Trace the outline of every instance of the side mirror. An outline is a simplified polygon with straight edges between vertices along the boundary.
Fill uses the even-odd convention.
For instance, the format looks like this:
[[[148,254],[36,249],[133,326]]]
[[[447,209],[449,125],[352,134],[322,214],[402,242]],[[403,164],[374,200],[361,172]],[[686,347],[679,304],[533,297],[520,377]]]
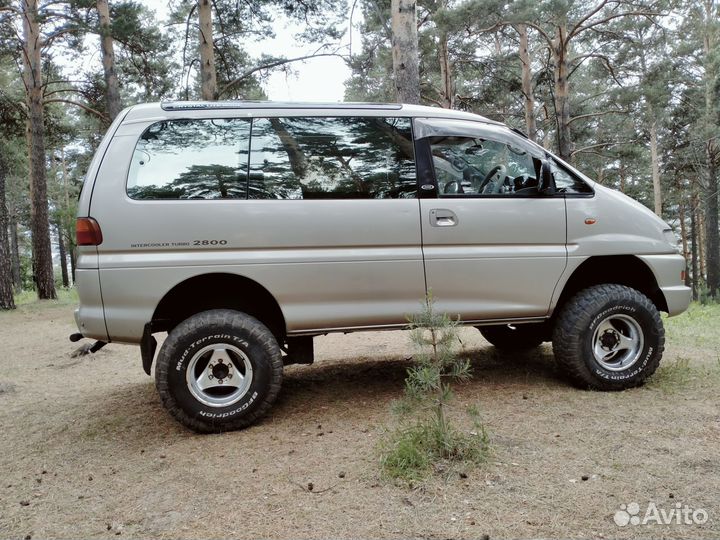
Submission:
[[[539,185],[538,190],[540,194],[547,195],[554,195],[557,190],[553,172],[552,171],[549,161],[543,160],[541,164],[540,171]]]

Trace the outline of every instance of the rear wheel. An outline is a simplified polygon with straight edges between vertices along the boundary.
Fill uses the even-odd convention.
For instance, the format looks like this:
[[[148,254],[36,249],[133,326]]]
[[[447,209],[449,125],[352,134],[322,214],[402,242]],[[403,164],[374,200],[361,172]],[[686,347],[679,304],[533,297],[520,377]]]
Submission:
[[[156,385],[163,403],[173,417],[189,428],[198,432],[217,432],[237,429],[248,426],[266,413],[276,398],[281,386],[283,364],[279,347],[273,334],[255,318],[233,310],[210,310],[195,315],[185,320],[170,332],[159,354],[156,369]]]
[[[559,314],[553,336],[553,347],[556,359],[565,372],[580,386],[601,390],[620,390],[641,385],[658,367],[664,348],[664,328],[658,311],[648,298],[636,290],[622,285],[600,285],[583,290],[567,302]]]
[[[501,325],[481,326],[477,327],[485,339],[499,349],[508,350],[518,350],[531,349],[536,347],[546,340],[547,329],[545,324],[520,324],[518,325]]]

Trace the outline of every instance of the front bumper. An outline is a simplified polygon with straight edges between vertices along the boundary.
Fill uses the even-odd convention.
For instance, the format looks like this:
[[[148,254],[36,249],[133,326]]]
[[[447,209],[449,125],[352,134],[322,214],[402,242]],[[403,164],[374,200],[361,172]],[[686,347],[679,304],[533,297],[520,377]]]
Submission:
[[[665,298],[667,304],[669,317],[670,316],[678,315],[688,309],[692,296],[691,288],[684,286],[665,287],[661,287],[661,290]]]
[[[650,267],[654,274],[659,287],[666,301],[669,316],[677,315],[685,311],[689,306],[692,296],[691,288],[685,286],[681,276],[686,268],[686,262],[683,256],[675,253],[671,254],[640,256],[640,258]]]

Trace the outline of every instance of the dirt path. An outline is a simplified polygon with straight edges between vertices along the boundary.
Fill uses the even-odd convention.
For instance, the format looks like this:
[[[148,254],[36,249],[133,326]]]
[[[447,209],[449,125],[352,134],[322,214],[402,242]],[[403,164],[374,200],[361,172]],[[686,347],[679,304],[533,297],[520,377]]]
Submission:
[[[142,372],[137,348],[112,344],[94,356],[71,360],[67,336],[74,330],[70,307],[28,305],[11,314],[0,314],[0,473],[0,538],[152,537],[157,538],[343,538],[617,537],[720,537],[720,413],[717,396],[720,379],[720,308],[701,317],[701,322],[671,320],[665,366],[685,357],[646,387],[616,394],[573,390],[555,370],[548,344],[532,354],[516,357],[500,355],[471,328],[461,334],[473,362],[475,379],[457,389],[457,406],[477,404],[491,435],[494,451],[493,461],[462,478],[455,472],[448,479],[436,478],[415,489],[395,486],[379,478],[376,446],[384,428],[391,425],[390,402],[400,394],[411,351],[404,332],[330,336],[316,339],[317,364],[288,368],[280,401],[261,424],[241,432],[209,436],[194,435],[177,424],[162,410],[151,379]],[[706,511],[710,519],[703,524],[617,526],[612,519],[621,504],[639,503],[641,518],[650,502],[667,513],[678,503]]]

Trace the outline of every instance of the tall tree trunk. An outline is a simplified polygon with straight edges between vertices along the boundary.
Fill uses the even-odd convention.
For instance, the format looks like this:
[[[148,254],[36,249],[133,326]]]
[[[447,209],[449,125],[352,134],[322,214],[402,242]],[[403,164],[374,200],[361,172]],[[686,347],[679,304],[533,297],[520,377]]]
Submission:
[[[698,230],[698,243],[699,277],[704,281],[706,281],[706,268],[705,245],[706,245],[705,238],[705,222],[702,209],[699,203],[698,205],[697,211],[698,217],[697,216]]]
[[[212,5],[211,0],[198,0],[199,29],[200,33],[199,40],[199,48],[201,65],[200,69],[201,87],[201,96],[203,100],[218,100],[218,93],[215,63],[213,30],[212,21]]]
[[[62,228],[65,235],[63,238],[65,250],[70,260],[72,280],[72,284],[75,284],[74,252],[74,235],[73,220],[69,224],[67,220],[63,224]],[[69,177],[67,167],[67,163],[65,157],[64,148],[61,147],[60,152],[64,200],[66,209],[70,209],[69,182]]]
[[[27,106],[28,111],[27,136],[29,153],[32,250],[34,276],[38,297],[42,299],[56,299],[53,271],[48,212],[47,184],[45,170],[46,160],[44,138],[44,119],[43,86],[41,66],[41,39],[38,19],[37,0],[23,0],[24,52],[23,56]]]
[[[56,228],[58,239],[58,245],[60,260],[61,271],[63,287],[69,287],[69,281],[67,267],[67,256],[63,234],[63,229],[59,223],[57,223]]]
[[[681,236],[682,254],[686,262],[686,267],[684,285],[692,288],[692,285],[690,273],[687,268],[687,262],[690,257],[688,240],[687,235],[686,212],[686,207],[684,202],[679,205],[679,216]]]
[[[652,102],[652,97],[646,94],[645,98],[647,102],[647,117],[650,123],[649,130],[649,141],[651,161],[651,176],[653,188],[654,208],[655,214],[662,218],[662,192],[660,180],[658,148],[657,125],[657,120]],[[645,54],[640,54],[640,61],[643,79],[648,76]]]
[[[392,53],[395,84],[397,101],[403,103],[420,104],[419,58],[417,26],[416,0],[391,0]]]
[[[518,33],[520,38],[519,55],[521,63],[522,77],[522,90],[524,97],[524,106],[526,129],[527,135],[530,140],[535,141],[536,131],[537,131],[535,115],[535,103],[532,85],[532,73],[531,58],[529,53],[527,25],[518,24],[515,28]]]
[[[697,203],[697,199],[695,195],[693,195],[693,201],[691,209],[691,236],[692,240],[691,253],[692,294],[693,300],[698,301],[698,286],[699,282],[698,275],[698,244],[697,215],[696,209]]]
[[[9,233],[10,239],[12,278],[14,287],[16,292],[20,291],[22,287],[21,268],[19,250],[19,244],[16,220],[14,216],[10,216],[9,221]]]
[[[679,214],[679,222],[680,224],[682,251],[683,256],[687,261],[689,257],[688,248],[687,234],[686,219],[686,208],[684,203],[680,203],[678,212]],[[688,283],[688,279],[686,277],[686,284]],[[686,272],[686,276],[689,274]]]
[[[552,43],[552,54],[554,62],[554,73],[555,107],[557,131],[558,153],[561,158],[569,162],[572,158],[572,147],[570,127],[569,83],[568,79],[569,75],[567,41],[566,43],[567,28],[565,22],[557,27],[557,34]]]
[[[455,95],[454,88],[451,62],[450,61],[448,46],[448,37],[447,32],[442,31],[440,35],[438,53],[440,69],[441,83],[441,103],[444,108],[451,109],[454,107],[454,99]]]
[[[295,137],[287,130],[278,118],[270,118],[269,120],[274,130],[278,136],[288,156],[294,175],[299,178],[303,178],[307,174],[308,164],[307,160]]]
[[[71,275],[73,284],[77,283],[76,282],[76,276],[75,278],[76,270],[76,265],[75,250],[74,248],[70,250],[69,254],[71,270]]]
[[[705,0],[705,29],[703,38],[705,74],[705,124],[707,132],[707,140],[705,144],[707,177],[705,199],[705,223],[707,286],[712,297],[717,297],[720,293],[720,234],[718,218],[719,207],[718,192],[719,187],[717,170],[720,151],[720,143],[717,137],[718,128],[717,101],[717,95],[716,86],[718,81],[717,64],[714,58],[714,52],[718,46],[717,32],[716,28],[718,15],[715,0]]]
[[[718,186],[717,169],[714,156],[709,155],[707,159],[707,184],[705,215],[705,234],[706,246],[705,250],[706,258],[707,285],[711,296],[716,298],[720,293],[720,237],[718,215],[719,210],[718,199]]]
[[[8,235],[8,212],[6,202],[6,179],[7,169],[4,157],[0,155],[0,310],[15,309],[13,290],[12,268]]]
[[[111,121],[119,114],[122,108],[118,80],[115,67],[115,60],[113,39],[111,33],[111,25],[108,0],[97,0],[97,10],[99,18],[100,28],[100,40],[102,55],[102,62],[106,87],[106,101],[107,113]]]
[[[650,131],[650,144],[651,166],[654,200],[654,210],[657,215],[662,218],[662,193],[660,181],[658,150],[657,127],[657,121],[653,118],[651,122]],[[650,114],[653,115],[652,107],[650,107]]]

